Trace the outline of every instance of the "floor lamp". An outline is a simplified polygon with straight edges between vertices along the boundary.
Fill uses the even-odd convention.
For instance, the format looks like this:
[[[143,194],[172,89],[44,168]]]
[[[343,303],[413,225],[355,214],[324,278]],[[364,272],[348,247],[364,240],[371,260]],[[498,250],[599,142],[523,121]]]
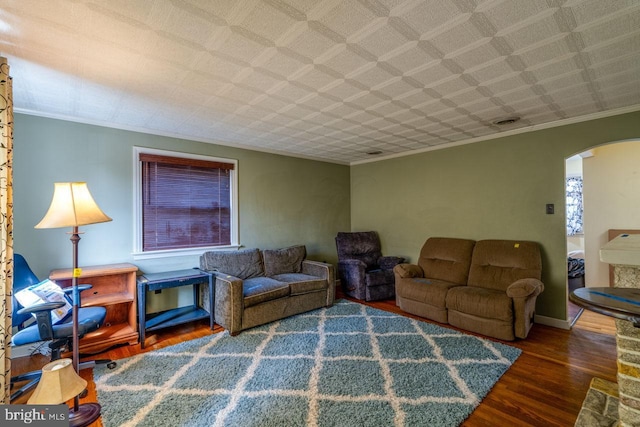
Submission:
[[[81,274],[81,270],[78,266],[78,244],[80,240],[79,226],[111,221],[111,218],[104,214],[93,199],[85,182],[54,183],[54,194],[49,208],[44,218],[34,227],[40,229],[51,228],[72,227],[70,239],[73,247],[72,295],[73,306],[72,310],[73,332],[73,365],[75,372],[79,373],[78,311],[80,299],[77,280]],[[70,426],[85,426],[96,420],[100,416],[101,406],[97,403],[91,403],[79,404],[79,396],[75,396],[73,409],[70,413]]]

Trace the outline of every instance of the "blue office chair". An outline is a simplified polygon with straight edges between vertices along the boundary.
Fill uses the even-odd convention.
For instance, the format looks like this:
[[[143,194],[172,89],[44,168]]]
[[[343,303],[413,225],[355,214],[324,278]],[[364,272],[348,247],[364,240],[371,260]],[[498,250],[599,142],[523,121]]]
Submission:
[[[12,344],[16,346],[34,343],[41,341],[50,341],[49,346],[51,350],[51,361],[59,359],[63,350],[72,351],[73,333],[72,313],[71,312],[57,324],[52,323],[51,311],[64,306],[62,302],[45,303],[26,307],[21,306],[15,297],[16,293],[29,286],[40,283],[40,281],[30,268],[23,256],[14,253],[13,309],[12,326],[18,327],[18,332],[12,336]],[[101,327],[105,320],[107,310],[103,307],[85,307],[78,310],[78,334],[81,339],[85,334],[96,330]],[[26,381],[30,381],[11,394],[11,401],[20,397],[36,385],[40,378],[42,372],[39,370],[12,377],[11,385]],[[109,360],[83,362],[78,365],[80,369],[93,367],[97,363],[106,363],[109,368],[114,368],[117,364]],[[26,321],[33,318],[32,314],[36,314],[36,324],[25,326]],[[92,285],[79,285],[80,291],[90,289]],[[63,289],[67,294],[71,293],[71,288]]]

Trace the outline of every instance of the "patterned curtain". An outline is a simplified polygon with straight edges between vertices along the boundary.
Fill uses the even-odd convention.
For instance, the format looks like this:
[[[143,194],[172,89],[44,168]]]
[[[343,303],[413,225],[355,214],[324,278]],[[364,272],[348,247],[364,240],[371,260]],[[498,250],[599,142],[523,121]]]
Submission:
[[[572,177],[567,178],[566,187],[566,198],[567,220],[567,235],[570,236],[583,233],[583,198],[582,194],[583,186],[583,179],[580,177]]]
[[[12,173],[13,139],[13,116],[12,83],[9,74],[9,66],[6,58],[0,56],[0,404],[9,404],[11,371],[10,355],[12,302],[13,250],[13,220]]]

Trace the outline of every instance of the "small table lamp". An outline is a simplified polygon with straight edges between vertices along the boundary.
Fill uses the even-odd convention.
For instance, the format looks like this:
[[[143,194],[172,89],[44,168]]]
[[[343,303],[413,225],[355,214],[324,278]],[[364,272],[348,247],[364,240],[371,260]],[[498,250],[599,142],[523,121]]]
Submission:
[[[80,299],[77,280],[82,271],[78,268],[78,244],[80,240],[78,226],[111,221],[111,218],[104,214],[93,199],[85,182],[54,183],[54,194],[49,208],[43,219],[34,228],[49,228],[72,227],[70,240],[73,246],[73,256],[72,293],[73,308],[72,312],[73,320],[73,366],[77,374],[79,370],[78,315],[79,302]],[[79,398],[76,394],[74,402],[74,411],[70,415],[71,426],[88,425],[100,416],[100,405],[96,403],[91,405],[97,405],[97,415],[90,409],[87,414],[83,408],[88,404],[79,405]]]
[[[87,387],[87,381],[81,378],[72,367],[72,359],[65,358],[53,361],[45,365],[42,369],[42,375],[38,384],[27,403],[30,404],[61,404],[73,398],[76,398]],[[77,424],[77,418],[78,414],[84,414],[83,418],[90,421],[86,425],[96,420],[100,415],[101,408],[99,404],[95,403],[86,403],[81,405],[76,409],[69,409],[69,417],[70,425]]]

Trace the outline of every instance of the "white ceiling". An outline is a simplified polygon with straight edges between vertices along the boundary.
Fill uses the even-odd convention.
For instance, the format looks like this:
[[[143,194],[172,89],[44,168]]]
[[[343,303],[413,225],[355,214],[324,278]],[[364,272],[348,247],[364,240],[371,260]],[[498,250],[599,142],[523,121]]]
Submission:
[[[1,0],[0,5],[0,55],[7,57],[12,71],[15,111],[140,131],[349,164],[372,159],[368,152],[381,151],[380,158],[486,139],[499,132],[520,131],[581,118],[640,109],[640,0],[359,0]],[[495,119],[520,115],[520,122],[501,127],[491,124]]]

